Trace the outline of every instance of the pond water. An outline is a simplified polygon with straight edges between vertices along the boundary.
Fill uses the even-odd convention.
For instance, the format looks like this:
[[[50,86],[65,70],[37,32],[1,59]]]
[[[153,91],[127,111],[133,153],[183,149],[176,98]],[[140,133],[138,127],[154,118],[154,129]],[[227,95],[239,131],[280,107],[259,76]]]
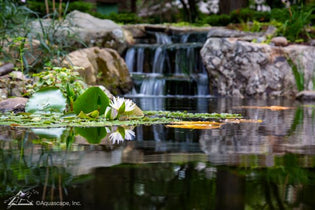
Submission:
[[[49,209],[58,209],[65,205],[63,209],[247,209],[315,209],[315,177],[315,104],[280,99],[260,100],[246,100],[226,98],[196,97],[186,98],[151,97],[132,98],[143,110],[161,110],[197,112],[241,113],[245,119],[258,120],[238,123],[228,123],[216,129],[208,130],[169,128],[164,125],[143,126],[124,128],[135,131],[133,140],[117,141],[113,144],[104,136],[121,128],[98,128],[24,129],[1,127],[0,138],[0,181],[0,208],[23,209],[28,207],[32,209],[41,208],[49,204]],[[267,109],[266,106],[283,106],[291,108],[278,111]],[[265,108],[259,110],[257,106]]]

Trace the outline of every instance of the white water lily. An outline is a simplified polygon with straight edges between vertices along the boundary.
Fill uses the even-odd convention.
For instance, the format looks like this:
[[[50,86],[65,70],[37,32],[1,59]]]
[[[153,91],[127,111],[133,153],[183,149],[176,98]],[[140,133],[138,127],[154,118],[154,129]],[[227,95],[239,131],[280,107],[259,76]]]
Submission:
[[[128,99],[126,100],[125,101],[125,112],[129,112],[134,110],[136,106],[136,105],[132,100]]]
[[[106,119],[111,120],[113,120],[117,118],[118,116],[118,111],[114,109],[111,107],[106,107],[105,114],[104,114]]]
[[[135,136],[135,132],[129,129],[125,129],[125,140],[132,140]]]
[[[119,143],[124,141],[124,139],[122,135],[121,136],[120,132],[116,131],[112,133],[111,133],[109,137],[110,140],[114,145],[117,141],[118,145]]]
[[[134,110],[136,106],[136,105],[132,100],[128,99],[121,98],[117,97],[118,98],[114,97],[110,103],[110,106],[114,109],[118,111],[118,114],[123,114],[125,112],[129,112]]]
[[[114,109],[118,111],[124,103],[125,101],[125,99],[123,98],[117,97],[113,97],[112,101],[110,102],[110,106]]]

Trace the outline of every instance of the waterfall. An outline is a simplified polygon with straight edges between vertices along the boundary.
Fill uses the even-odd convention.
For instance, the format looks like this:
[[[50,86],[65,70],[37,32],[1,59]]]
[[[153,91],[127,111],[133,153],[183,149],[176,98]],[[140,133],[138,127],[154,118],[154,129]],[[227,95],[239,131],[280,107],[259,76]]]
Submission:
[[[151,95],[160,96],[164,95],[165,80],[164,79],[160,79],[156,78],[152,77],[154,78],[145,79],[142,84],[140,89],[140,93],[144,95]]]
[[[161,33],[157,32],[159,33],[155,33],[156,41],[157,44],[172,44],[172,40],[171,39],[168,35],[164,33]]]
[[[143,71],[144,55],[144,48],[138,48],[137,53],[137,72],[142,73]]]
[[[127,65],[132,76],[134,84],[134,90],[128,95],[133,96],[137,95],[142,96],[194,96],[196,93],[199,96],[206,96],[209,94],[208,77],[201,60],[200,51],[203,45],[202,40],[206,40],[206,33],[193,32],[169,35],[159,32],[146,32],[156,37],[156,44],[148,44],[148,41],[135,45],[127,50],[125,57]]]
[[[163,72],[165,57],[166,52],[162,47],[158,47],[155,52],[153,64],[153,68],[152,73],[158,73],[162,74]]]
[[[134,63],[135,59],[134,61],[136,51],[135,48],[131,47],[133,48],[129,48],[126,54],[125,59],[126,64],[130,73],[132,73],[134,68]]]
[[[183,43],[187,43],[190,35],[190,33],[186,34],[183,34],[180,39],[180,42]]]

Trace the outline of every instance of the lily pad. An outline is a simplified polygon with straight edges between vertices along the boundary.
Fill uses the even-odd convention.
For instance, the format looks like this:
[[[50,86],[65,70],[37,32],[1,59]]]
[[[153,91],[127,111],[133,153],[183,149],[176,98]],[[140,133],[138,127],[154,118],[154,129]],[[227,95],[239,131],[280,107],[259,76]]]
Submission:
[[[90,113],[95,110],[98,110],[100,115],[104,113],[106,108],[109,104],[109,99],[102,90],[98,87],[90,87],[81,95],[78,98],[74,103],[74,112],[78,115],[81,111],[85,113]]]
[[[31,113],[45,113],[58,112],[62,112],[65,110],[66,106],[66,99],[62,93],[58,88],[50,87],[46,88],[44,88],[33,94],[26,104],[25,111]]]

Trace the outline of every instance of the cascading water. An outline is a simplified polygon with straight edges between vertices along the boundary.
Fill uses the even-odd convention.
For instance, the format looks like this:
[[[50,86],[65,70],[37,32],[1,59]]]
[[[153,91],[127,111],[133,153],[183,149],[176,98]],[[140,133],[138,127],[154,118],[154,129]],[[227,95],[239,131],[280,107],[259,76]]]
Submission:
[[[206,33],[191,33],[175,34],[169,37],[167,34],[159,32],[150,32],[155,37],[156,43],[152,44],[142,43],[134,45],[127,50],[125,57],[126,63],[132,76],[135,86],[134,90],[128,95],[131,96],[205,96],[209,96],[208,77],[204,67],[201,61],[200,50],[206,38]]]

